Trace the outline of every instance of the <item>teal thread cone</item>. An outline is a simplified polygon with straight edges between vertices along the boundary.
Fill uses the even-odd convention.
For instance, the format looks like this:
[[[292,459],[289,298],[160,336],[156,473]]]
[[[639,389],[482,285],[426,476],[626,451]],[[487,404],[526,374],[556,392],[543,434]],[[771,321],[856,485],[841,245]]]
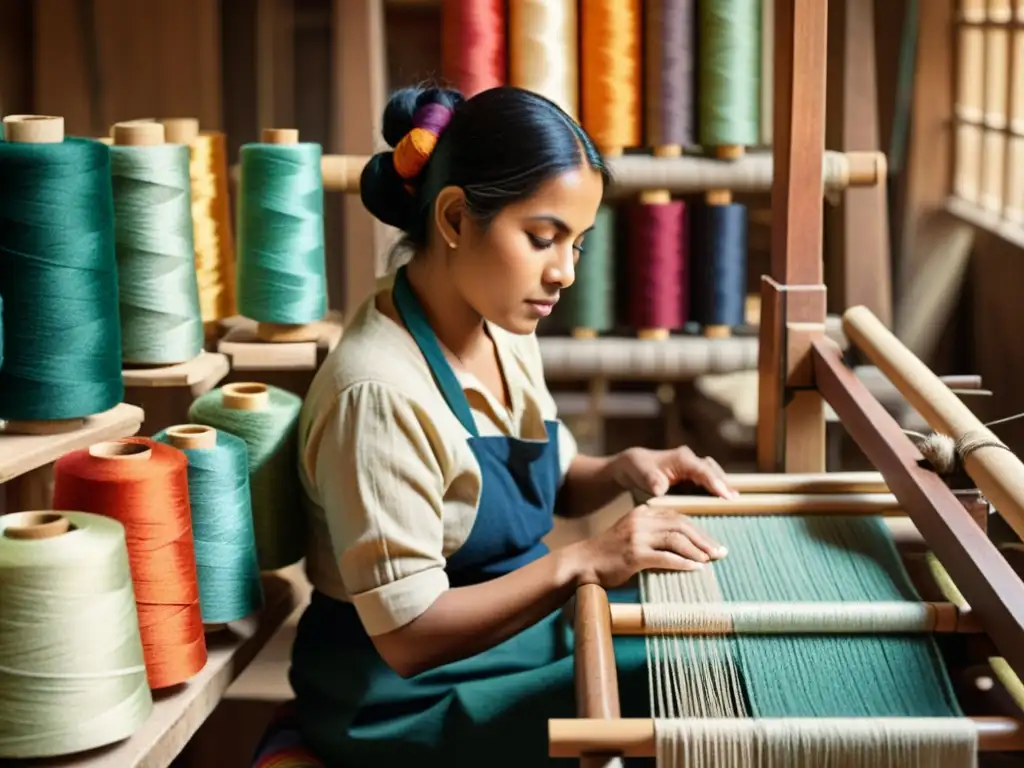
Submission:
[[[204,623],[225,623],[246,617],[263,605],[263,595],[256,545],[248,467],[248,450],[243,439],[218,429],[215,434],[215,445],[210,448],[180,448],[188,459],[188,480],[201,615]],[[164,430],[154,435],[153,440],[174,446],[176,441]]]
[[[173,364],[191,360],[202,351],[204,339],[193,245],[189,148],[183,145],[166,144],[150,146],[110,146],[114,199],[122,332],[122,361],[135,364]]]
[[[117,262],[115,254],[110,155],[107,145],[88,139],[67,138],[61,143],[47,144],[0,142],[0,293],[4,306],[4,364],[0,376],[0,418],[10,420],[54,420],[79,418],[106,411],[122,401],[124,394],[121,368]]]
[[[275,570],[293,564],[305,555],[306,527],[301,501],[302,491],[298,478],[297,447],[298,419],[302,401],[297,395],[274,387],[267,387],[269,397],[265,408],[258,410],[238,410],[226,407],[222,403],[224,388],[214,389],[195,400],[189,410],[189,421],[210,426],[244,439],[247,447],[253,519],[260,570]]]
[[[568,304],[565,319],[571,330],[586,329],[601,333],[612,329],[614,322],[614,293],[615,209],[608,205],[602,205],[598,211],[593,230],[585,238],[582,253],[577,264],[574,283],[565,292],[565,300]]]
[[[238,230],[237,281],[238,307],[240,314],[260,322],[286,324],[304,324],[321,320],[327,311],[327,300],[323,213],[323,185],[321,173],[321,146],[311,143],[293,144],[247,144],[240,148],[240,181],[237,214]]]
[[[699,142],[705,148],[757,145],[760,134],[760,16],[762,3],[758,0],[715,0],[699,4],[699,37],[701,50],[699,72]]]

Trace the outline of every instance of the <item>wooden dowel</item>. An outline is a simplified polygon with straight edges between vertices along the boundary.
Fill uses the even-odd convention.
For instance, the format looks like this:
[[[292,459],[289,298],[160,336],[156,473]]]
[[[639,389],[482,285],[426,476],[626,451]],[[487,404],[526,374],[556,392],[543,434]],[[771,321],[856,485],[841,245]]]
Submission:
[[[789,514],[817,514],[876,515],[901,512],[901,507],[894,495],[886,493],[844,494],[766,494],[743,494],[734,499],[699,496],[666,496],[653,498],[646,502],[652,508],[669,509],[693,516],[735,516]]]
[[[853,307],[843,315],[844,330],[853,343],[888,377],[912,407],[918,411],[933,430],[959,441],[967,434],[993,440],[998,439],[932,371],[906,347],[866,307]],[[970,453],[964,462],[964,469],[984,495],[995,507],[1019,537],[1024,538],[1024,464],[1011,451],[998,447],[982,447]]]
[[[596,720],[612,721],[620,716],[620,704],[608,598],[606,592],[599,585],[589,584],[579,588],[575,594],[574,649],[574,663],[576,706],[577,714]],[[581,751],[581,768],[610,768],[621,763],[617,751],[597,749]]]
[[[615,603],[610,605],[611,631],[613,635],[641,636],[658,634],[688,636],[719,634],[724,635],[737,634],[732,631],[717,631],[692,627],[664,630],[655,630],[646,625],[644,617],[644,605],[638,604]],[[926,602],[930,616],[930,627],[924,631],[939,633],[977,634],[982,632],[982,628],[974,616],[968,611],[961,612],[955,604],[942,602]],[[718,607],[731,604],[694,604],[690,607],[697,616],[710,605]],[[851,614],[857,614],[859,603],[842,603],[843,610]],[[876,603],[861,604],[867,609],[877,609],[880,605]],[[827,629],[813,630],[813,634],[829,634]],[[800,629],[786,629],[785,633],[797,633]],[[805,605],[821,608],[821,604],[810,603]],[[871,634],[879,634],[878,629],[870,629]],[[908,630],[898,630],[902,634]],[[845,634],[851,630],[842,630]],[[794,606],[794,611],[800,610]]]
[[[654,720],[647,718],[624,718],[609,720],[579,718],[549,719],[549,756],[555,758],[569,758],[592,752],[616,751],[626,757],[655,757]],[[1003,717],[976,717],[971,719],[977,729],[979,740],[979,751],[985,752],[1000,751],[1024,751],[1024,722],[1016,719]]]
[[[881,474],[873,471],[859,472],[789,473],[733,473],[728,476],[730,485],[741,493],[798,494],[869,494],[890,492]]]

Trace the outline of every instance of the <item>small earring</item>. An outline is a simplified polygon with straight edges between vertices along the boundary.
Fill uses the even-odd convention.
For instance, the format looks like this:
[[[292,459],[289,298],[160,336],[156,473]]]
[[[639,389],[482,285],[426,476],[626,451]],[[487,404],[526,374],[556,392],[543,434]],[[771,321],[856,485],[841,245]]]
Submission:
[[[450,241],[447,241],[447,244],[450,249],[454,249],[456,247],[454,243]]]

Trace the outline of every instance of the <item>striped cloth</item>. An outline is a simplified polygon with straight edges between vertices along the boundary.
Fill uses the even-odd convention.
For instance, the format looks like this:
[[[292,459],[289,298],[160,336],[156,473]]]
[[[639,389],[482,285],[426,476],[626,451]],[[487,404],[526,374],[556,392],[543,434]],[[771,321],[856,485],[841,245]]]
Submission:
[[[252,768],[325,768],[324,764],[304,745],[295,718],[293,704],[289,702],[280,707],[267,728],[261,741],[256,750]]]

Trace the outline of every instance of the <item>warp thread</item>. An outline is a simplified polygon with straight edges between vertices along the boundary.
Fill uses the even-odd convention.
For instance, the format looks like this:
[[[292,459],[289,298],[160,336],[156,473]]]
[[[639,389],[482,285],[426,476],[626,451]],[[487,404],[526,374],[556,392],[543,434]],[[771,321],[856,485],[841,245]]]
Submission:
[[[203,623],[224,623],[240,619],[251,614],[264,603],[256,545],[249,478],[247,446],[241,438],[226,432],[188,425],[180,425],[160,431],[152,437],[156,441],[170,445],[182,451],[188,460],[188,485],[201,615]],[[186,447],[175,442],[182,436],[205,436],[205,432],[212,432],[209,446]]]
[[[582,124],[599,149],[606,154],[619,154],[623,149],[640,146],[642,117],[641,8],[640,0],[583,0],[580,5],[581,48]]]
[[[0,516],[0,759],[25,759],[66,755],[112,744],[132,735],[151,714],[153,703],[147,680],[124,528],[118,521],[82,512],[65,512],[70,529],[51,538],[25,539],[9,537],[9,529],[41,523],[39,513],[18,512]]]
[[[578,49],[578,21],[576,0],[517,0],[509,4],[509,84],[535,92],[549,99],[575,119],[579,110],[577,53]]]
[[[444,0],[441,8],[442,24],[442,76],[467,98],[487,89],[502,85],[506,82],[506,52],[505,29],[506,8],[504,0]]]
[[[54,465],[53,505],[56,510],[81,510],[110,517],[124,525],[149,684],[154,690],[185,682],[202,669],[208,659],[201,617],[189,503],[187,459],[181,451],[148,438],[132,437],[95,445],[63,455]]]
[[[327,311],[327,300],[323,205],[324,195],[321,167],[322,150],[320,144],[301,142],[294,144],[245,144],[239,150],[241,176],[237,212],[237,305],[242,315],[260,322],[301,325],[321,320]]]
[[[4,305],[4,364],[0,374],[0,420],[55,420],[85,417],[108,410],[122,401],[124,394],[121,366],[121,336],[118,305],[118,273],[115,253],[110,154],[106,145],[87,139],[66,138],[62,143],[47,144],[0,142],[0,292]]]
[[[185,362],[197,356],[204,347],[204,332],[200,309],[193,234],[189,148],[183,145],[122,146],[114,144],[110,148],[114,201],[122,338],[122,361],[132,364],[164,365]]]
[[[189,410],[189,420],[232,434],[244,440],[247,447],[253,519],[260,570],[275,570],[295,563],[305,555],[306,533],[305,522],[299,502],[302,492],[298,481],[297,446],[298,419],[302,401],[298,396],[281,389],[264,385],[236,384],[214,389],[195,400]],[[231,396],[245,387],[255,391],[252,404],[242,408],[230,407]]]

